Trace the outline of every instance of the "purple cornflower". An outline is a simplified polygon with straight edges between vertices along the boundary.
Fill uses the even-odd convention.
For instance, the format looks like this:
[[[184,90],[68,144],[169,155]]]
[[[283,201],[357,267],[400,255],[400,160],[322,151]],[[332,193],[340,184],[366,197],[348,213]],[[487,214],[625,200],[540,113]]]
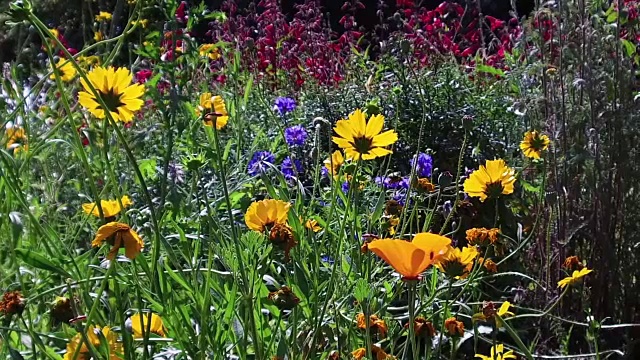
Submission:
[[[256,176],[262,173],[266,173],[269,168],[269,165],[273,164],[275,160],[274,156],[271,152],[267,151],[256,151],[253,155],[248,165],[248,173],[252,176]]]
[[[296,103],[294,99],[286,97],[279,97],[275,99],[274,108],[281,116],[286,114],[295,110],[296,106]]]
[[[350,187],[349,181],[344,181],[341,186],[341,188],[343,192],[345,195],[348,194]]]
[[[303,146],[307,138],[307,133],[305,129],[302,125],[297,125],[287,128],[284,132],[285,140],[289,146]]]
[[[409,178],[407,177],[402,178],[397,176],[386,176],[382,177],[375,177],[375,183],[388,189],[409,189]]]
[[[416,172],[417,176],[423,178],[431,176],[432,172],[433,165],[433,161],[432,157],[428,154],[424,153],[419,153],[417,156],[417,166],[416,163],[416,158],[415,155],[411,162],[412,167],[416,166]]]
[[[170,162],[168,165],[168,171],[169,177],[174,183],[179,184],[183,183],[184,181],[184,171],[182,166],[181,165],[174,162]]]
[[[297,177],[302,174],[303,168],[301,161],[298,159],[291,159],[290,157],[286,157],[282,162],[281,167],[281,171],[284,175],[285,179],[290,180]]]

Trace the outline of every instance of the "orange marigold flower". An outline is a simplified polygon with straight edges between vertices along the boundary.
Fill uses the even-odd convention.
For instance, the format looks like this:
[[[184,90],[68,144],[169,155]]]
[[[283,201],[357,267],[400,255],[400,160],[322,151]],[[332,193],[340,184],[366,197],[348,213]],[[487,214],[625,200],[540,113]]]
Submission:
[[[288,262],[290,258],[290,250],[297,245],[292,229],[288,224],[284,223],[276,223],[271,229],[269,235],[269,240],[273,245],[278,247],[284,251],[285,257],[285,262]]]
[[[464,334],[464,325],[461,321],[457,321],[456,317],[453,317],[446,319],[444,324],[446,332],[450,337],[457,336],[463,336]]]
[[[383,349],[375,345],[371,345],[371,352],[375,360],[390,360],[397,358],[386,353]],[[359,360],[363,359],[367,354],[366,348],[359,348],[352,352],[353,359]]]
[[[581,270],[584,266],[581,262],[578,256],[569,256],[564,260],[563,267],[568,270]]]
[[[491,259],[484,259],[483,266],[484,266],[487,271],[493,273],[497,273],[497,264]],[[478,260],[482,262],[483,261],[482,257]]]
[[[370,315],[369,321],[369,325],[370,329],[376,330],[380,336],[384,337],[386,335],[388,328],[385,321],[381,319],[379,319],[377,315]],[[364,313],[360,313],[356,315],[357,327],[362,330],[366,330],[366,319]]]
[[[92,247],[100,247],[105,241],[112,246],[112,247],[107,256],[108,260],[113,260],[121,247],[125,247],[125,256],[130,259],[134,259],[141,251],[144,246],[144,242],[138,234],[126,224],[117,222],[109,222],[98,229],[95,239],[92,242]]]
[[[294,308],[298,304],[300,300],[293,292],[289,287],[283,286],[278,290],[274,292],[270,292],[267,298],[275,304],[279,309],[283,310],[290,310]]]
[[[415,188],[419,191],[426,192],[431,192],[435,190],[435,186],[433,183],[432,184],[428,178],[418,178],[414,184]]]
[[[25,304],[25,300],[20,292],[21,291],[10,291],[5,293],[4,294],[2,299],[0,302],[0,313],[3,313],[6,317],[14,314],[20,314],[24,310]]]
[[[496,228],[489,229],[483,228],[473,228],[466,231],[466,238],[470,245],[485,246],[491,244],[495,244],[498,240],[498,236],[500,233],[500,229]]]
[[[421,316],[419,316],[414,319],[414,332],[417,337],[427,337],[431,338],[435,336],[436,331],[432,323]],[[403,327],[408,328],[409,324],[408,323]]]

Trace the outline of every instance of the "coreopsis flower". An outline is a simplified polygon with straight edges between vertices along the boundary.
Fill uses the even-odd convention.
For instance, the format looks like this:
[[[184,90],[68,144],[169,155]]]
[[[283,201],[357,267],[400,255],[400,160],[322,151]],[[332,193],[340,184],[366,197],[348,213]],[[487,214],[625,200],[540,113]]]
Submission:
[[[498,310],[497,313],[501,318],[507,318],[505,317],[516,315],[512,312],[508,310],[511,306],[510,302],[506,301],[502,303],[502,304]],[[496,319],[496,324],[497,328],[502,326],[502,321],[497,318]]]
[[[318,221],[314,219],[308,219],[305,223],[305,228],[312,231],[313,232],[318,232],[322,229],[318,223]]]
[[[95,16],[95,20],[99,22],[100,21],[108,21],[112,19],[112,14],[108,12],[102,11],[100,11],[98,15]]]
[[[68,82],[74,79],[76,74],[76,70],[71,61],[66,59],[60,58],[57,62],[55,66],[60,75],[60,79],[64,82]],[[50,76],[51,81],[56,79],[56,75],[54,71]]]
[[[150,333],[157,335],[161,337],[166,337],[166,329],[163,323],[162,319],[159,315],[152,313],[136,313],[130,317],[127,321],[127,326],[131,325],[131,330],[135,338],[144,338],[147,330],[149,326],[149,321],[151,322],[150,327]]]
[[[414,332],[416,337],[432,338],[436,335],[436,331],[432,323],[421,316],[419,316],[414,319]],[[409,322],[403,327],[408,328]]]
[[[451,240],[443,236],[429,233],[418,233],[411,242],[393,239],[384,239],[373,241],[368,244],[368,250],[373,252],[402,275],[403,280],[420,280],[420,274],[437,261],[446,253],[451,242]]]
[[[397,358],[388,354],[380,347],[375,345],[371,345],[371,352],[374,357],[374,360],[390,360]],[[351,354],[355,360],[360,360],[367,356],[367,350],[364,348],[359,348],[352,352]]]
[[[479,358],[482,360],[498,360],[513,359],[517,359],[516,355],[511,350],[504,352],[504,344],[497,344],[491,348],[490,352],[490,356],[487,356],[479,354],[475,354],[475,358]]]
[[[411,160],[411,166],[416,168],[416,176],[423,178],[428,178],[432,175],[433,161],[431,155],[424,153],[420,153]]]
[[[486,246],[491,244],[495,244],[498,240],[498,236],[500,233],[500,229],[496,228],[487,229],[485,228],[473,228],[466,231],[466,239],[470,245],[479,246]]]
[[[256,151],[253,155],[248,165],[248,175],[255,176],[266,173],[270,168],[270,166],[274,164],[275,160],[274,156],[271,152],[267,151]]]
[[[563,268],[564,268],[570,271],[573,270],[581,270],[584,266],[581,262],[578,256],[569,256],[564,260],[563,264]]]
[[[558,287],[562,289],[569,285],[573,285],[579,281],[585,276],[593,271],[592,269],[587,269],[589,268],[585,267],[580,270],[577,270],[573,271],[572,275],[565,278],[559,281],[558,282]]]
[[[9,291],[4,293],[2,299],[0,302],[0,312],[6,316],[10,316],[16,314],[20,314],[24,310],[25,304],[25,300],[22,296],[21,292],[16,290],[17,291]]]
[[[353,113],[349,115],[348,120],[339,120],[334,128],[337,135],[332,137],[333,142],[343,149],[347,159],[360,160],[369,160],[388,155],[393,151],[384,148],[393,144],[397,141],[398,137],[397,133],[393,130],[382,132],[384,124],[384,116],[380,114],[371,116],[367,123],[364,114],[360,109],[356,109]]]
[[[114,217],[120,213],[123,209],[128,207],[132,205],[133,203],[130,198],[126,194],[119,200],[101,200],[100,202],[104,217],[109,218]],[[88,214],[98,217],[101,217],[96,203],[92,202],[93,203],[88,203],[82,204],[83,211]]]
[[[525,156],[529,158],[536,159],[540,159],[543,151],[545,151],[549,147],[550,141],[549,137],[534,130],[525,133],[523,140],[520,144],[520,148]]]
[[[117,222],[109,222],[98,229],[96,236],[92,242],[92,247],[100,247],[105,241],[111,245],[112,247],[107,256],[108,260],[113,260],[121,247],[125,247],[125,256],[130,259],[134,259],[141,251],[144,246],[143,240],[141,238],[137,233],[126,224]]]
[[[475,246],[469,246],[462,249],[449,246],[446,253],[436,262],[435,266],[450,277],[465,277],[470,272],[470,266],[477,257],[479,253]]]
[[[83,79],[80,80],[84,90],[78,93],[78,99],[80,104],[91,112],[97,119],[105,119],[107,110],[110,113],[114,121],[121,121],[127,123],[132,121],[135,112],[141,109],[144,102],[141,98],[144,94],[144,86],[139,84],[131,84],[132,80],[132,74],[127,68],[100,67],[96,67],[87,74],[90,84],[93,86],[104,103],[106,107],[99,103],[88,83]]]
[[[294,111],[296,108],[296,103],[294,99],[286,97],[277,97],[274,103],[274,108],[281,116]]]
[[[110,327],[106,326],[102,328],[92,326],[88,326],[86,330],[86,335],[88,340],[94,347],[99,348],[101,345],[101,335],[106,340],[109,351],[109,360],[120,360],[123,353],[124,352],[122,344],[117,342],[118,335],[112,331]],[[79,332],[71,339],[67,345],[64,360],[88,360],[92,358],[89,348],[83,340],[82,336]]]
[[[245,222],[249,229],[260,232],[264,232],[266,230],[271,230],[271,228],[278,224],[286,224],[289,210],[291,204],[280,200],[271,199],[267,199],[251,203],[245,214]]]
[[[380,336],[384,337],[388,330],[388,328],[385,321],[381,319],[376,315],[370,315],[369,320],[369,328],[377,332]],[[366,330],[367,326],[366,325],[366,318],[364,313],[358,313],[356,316],[357,329]]]
[[[477,170],[473,171],[469,177],[464,183],[464,190],[470,197],[479,197],[482,202],[488,198],[492,199],[500,197],[502,195],[507,195],[513,193],[515,180],[515,173],[514,169],[508,167],[502,158],[497,160],[489,160]]]
[[[307,138],[307,133],[303,125],[296,125],[295,126],[289,127],[285,129],[284,134],[285,140],[289,146],[303,146]]]
[[[21,127],[14,126],[6,129],[6,134],[7,138],[6,147],[8,150],[13,149],[14,155],[21,151],[28,151],[28,141],[25,130]]]
[[[294,308],[300,301],[300,300],[293,292],[290,288],[286,286],[282,286],[280,289],[274,292],[269,292],[268,299],[273,302],[275,306],[282,310],[290,310]]]
[[[213,96],[208,91],[200,95],[198,107],[196,109],[196,114],[199,116],[204,113],[204,124],[211,127],[214,123],[217,130],[224,128],[227,124],[229,118],[225,103],[221,96]]]
[[[344,163],[344,158],[340,150],[335,150],[330,157],[323,162],[325,167],[328,171],[329,174],[335,178],[339,175],[340,169]]]
[[[451,318],[446,319],[444,325],[446,334],[451,337],[458,336],[463,336],[464,334],[464,326],[463,322],[459,321],[454,317],[449,317]]]
[[[198,50],[201,57],[206,57],[210,59],[211,60],[218,60],[221,56],[219,50],[216,46],[215,44],[201,44]]]

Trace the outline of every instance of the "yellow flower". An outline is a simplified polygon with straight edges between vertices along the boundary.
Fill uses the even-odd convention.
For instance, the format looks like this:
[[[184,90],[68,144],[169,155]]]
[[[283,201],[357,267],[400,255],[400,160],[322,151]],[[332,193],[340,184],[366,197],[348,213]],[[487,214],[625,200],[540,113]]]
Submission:
[[[129,197],[126,195],[119,200],[101,200],[101,205],[104,216],[106,218],[114,217],[120,213],[122,209],[131,206],[133,203]],[[99,211],[95,203],[86,203],[82,205],[83,211],[88,214],[98,217],[100,216]],[[122,203],[122,207],[120,207],[120,203]]]
[[[139,110],[144,103],[141,98],[144,94],[144,86],[139,84],[131,85],[132,77],[131,73],[127,68],[97,67],[86,74],[91,84],[96,90],[106,105],[106,109],[99,103],[90,88],[88,83],[83,79],[80,80],[84,90],[78,93],[79,103],[90,111],[95,116],[100,119],[105,119],[105,111],[109,111],[114,121],[122,121],[126,123],[132,121],[135,111]]]
[[[109,350],[109,360],[121,359],[121,356],[124,352],[122,345],[116,341],[118,337],[107,325],[101,329],[93,326],[88,326],[86,332],[87,337],[93,346],[97,348],[101,346],[101,340],[100,333],[106,339]],[[91,359],[91,354],[87,345],[82,339],[82,335],[78,332],[70,341],[67,345],[64,360],[70,360],[74,359],[79,360],[87,360]]]
[[[144,246],[143,240],[141,239],[139,235],[126,224],[117,222],[109,222],[98,229],[95,239],[92,242],[92,247],[100,247],[106,240],[112,247],[107,256],[108,260],[113,260],[121,247],[125,247],[125,256],[133,260],[141,251]]]
[[[133,26],[140,25],[140,27],[145,28],[147,28],[149,21],[148,19],[140,19],[142,20],[137,20],[131,21],[131,25]]]
[[[95,31],[94,33],[94,37],[93,37],[96,42],[100,41],[104,39],[104,33],[103,35],[102,31]]]
[[[63,82],[68,82],[74,79],[76,74],[76,70],[71,61],[72,60],[67,60],[60,58],[56,64],[56,67],[60,74],[60,77]],[[55,76],[56,76],[55,72],[50,75],[50,80],[55,80]]]
[[[58,38],[59,38],[59,31],[56,29],[50,29],[48,30],[52,33],[53,37]]]
[[[348,120],[339,120],[334,128],[338,136],[332,137],[334,143],[344,150],[346,158],[357,160],[361,159],[365,160],[369,160],[388,155],[393,151],[383,148],[393,144],[397,141],[398,137],[397,133],[393,130],[389,130],[381,133],[384,123],[384,116],[380,114],[371,116],[367,124],[365,120],[365,115],[360,109],[356,109],[352,114],[350,114]]]
[[[449,246],[447,251],[438,261],[435,265],[436,267],[451,277],[460,277],[464,278],[470,272],[473,262],[479,254],[477,248],[474,246],[469,246],[462,249]]]
[[[80,66],[84,68],[88,68],[93,66],[100,65],[100,61],[101,62],[99,57],[94,55],[88,56],[84,56],[82,55],[77,57],[77,61]]]
[[[480,166],[479,170],[475,170],[464,183],[464,190],[470,197],[480,197],[480,201],[484,201],[488,198],[496,198],[503,194],[506,195],[513,193],[515,180],[515,173],[514,169],[508,167],[502,158],[497,160],[487,160],[486,165]]]
[[[520,144],[520,148],[525,156],[533,159],[537,159],[541,158],[541,153],[549,147],[550,141],[549,137],[534,130],[526,132],[522,141]]]
[[[509,311],[509,309],[511,306],[510,302],[506,301],[502,303],[502,304],[497,312],[497,316],[498,315],[502,318],[515,315],[513,312]],[[502,326],[502,321],[497,318],[495,318],[496,322],[496,325],[498,328]]]
[[[314,232],[318,232],[322,229],[319,225],[317,220],[313,219],[308,219],[305,223],[305,227],[310,230]]]
[[[482,360],[494,360],[515,359],[517,358],[515,354],[514,355],[512,350],[505,352],[503,344],[497,344],[491,348],[490,352],[491,356],[487,356],[479,354],[475,354],[475,358],[479,358]]]
[[[267,228],[270,228],[277,224],[285,224],[287,221],[289,208],[291,204],[280,200],[270,199],[254,202],[249,207],[245,215],[245,224],[252,230],[262,232]]]
[[[160,316],[152,313],[147,313],[141,314],[137,313],[130,317],[131,327],[133,334],[134,338],[143,338],[146,332],[149,325],[149,317],[151,322],[150,329],[151,333],[162,337],[166,337],[166,329]]]
[[[336,149],[330,157],[323,162],[325,167],[328,171],[328,173],[334,177],[334,178],[338,176],[340,171],[341,166],[344,164],[344,158],[341,151],[337,150]]]
[[[212,60],[216,60],[220,58],[221,56],[219,51],[215,44],[202,44],[199,48],[199,55],[202,57],[207,57]]]
[[[563,279],[559,281],[558,282],[558,286],[559,288],[563,288],[567,286],[568,285],[572,285],[577,282],[583,277],[592,272],[593,270],[585,267],[580,270],[577,270],[573,271],[572,275]]]
[[[200,95],[200,103],[196,110],[196,114],[200,117],[203,112],[205,114],[204,121],[205,126],[212,126],[215,121],[216,129],[220,130],[225,127],[228,121],[228,113],[224,101],[220,95],[212,96],[212,93],[207,92]]]
[[[98,15],[95,16],[95,20],[98,21],[108,21],[112,19],[112,14],[108,12],[100,11]]]
[[[17,127],[13,126],[15,127],[7,128],[6,131],[7,140],[6,147],[8,149],[13,149],[13,153],[16,154],[21,151],[28,151],[28,140],[25,131],[22,127]]]

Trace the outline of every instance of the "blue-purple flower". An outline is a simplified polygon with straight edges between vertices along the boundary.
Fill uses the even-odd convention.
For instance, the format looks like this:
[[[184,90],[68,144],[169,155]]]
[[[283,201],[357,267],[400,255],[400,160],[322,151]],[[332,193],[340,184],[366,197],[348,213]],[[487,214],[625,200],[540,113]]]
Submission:
[[[416,173],[418,177],[427,178],[431,176],[432,172],[433,165],[433,161],[432,157],[428,154],[424,153],[419,153],[417,156],[417,165],[416,162],[416,158],[415,155],[411,162],[412,167],[416,167]]]
[[[295,110],[296,106],[296,103],[294,99],[286,97],[279,97],[275,99],[274,108],[281,116],[291,112]]]
[[[289,146],[303,146],[307,138],[307,133],[305,129],[302,125],[297,125],[287,128],[284,132],[285,140]]]
[[[287,180],[298,177],[303,172],[303,168],[302,163],[299,159],[291,159],[290,157],[286,157],[282,162],[281,167],[281,171]]]
[[[388,189],[408,189],[410,184],[408,177],[390,176],[385,176],[381,177],[375,177],[375,183]]]
[[[275,157],[271,152],[267,151],[256,151],[253,155],[248,165],[248,173],[252,176],[256,176],[262,173],[266,173],[271,165],[275,162]]]

